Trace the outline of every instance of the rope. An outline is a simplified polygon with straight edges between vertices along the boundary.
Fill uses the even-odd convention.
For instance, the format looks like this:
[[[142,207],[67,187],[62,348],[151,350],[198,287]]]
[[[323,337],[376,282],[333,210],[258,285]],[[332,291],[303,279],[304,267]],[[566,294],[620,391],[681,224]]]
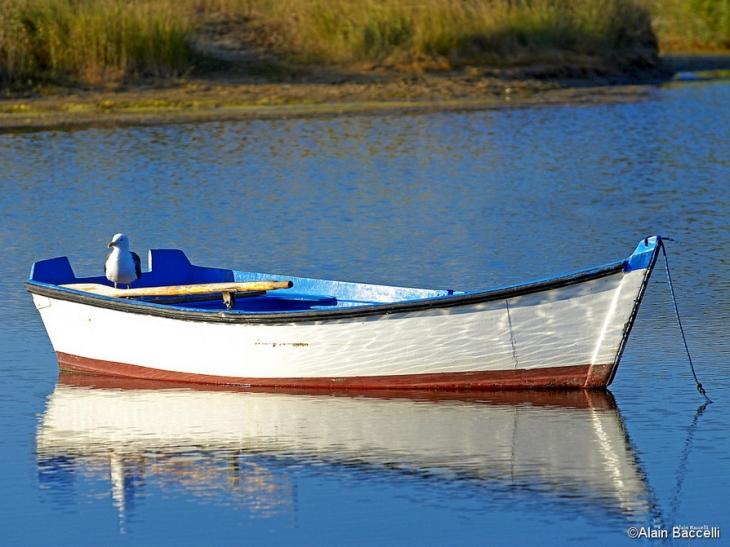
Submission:
[[[693,444],[698,421],[711,401],[709,400],[698,408],[691,424],[687,429],[687,436],[685,441],[685,445],[682,451],[679,464],[676,473],[677,481],[670,498],[670,510],[668,522],[673,523],[678,512],[681,499],[681,493],[687,472],[689,455]]]
[[[699,381],[695,370],[688,346],[681,320],[672,279],[669,266],[667,254],[664,243],[664,240],[674,242],[673,238],[659,237],[657,239],[663,253],[666,272],[672,297],[673,304],[675,313],[687,356],[696,385],[698,392],[705,397],[708,403],[712,403],[712,401],[707,395],[702,385]]]

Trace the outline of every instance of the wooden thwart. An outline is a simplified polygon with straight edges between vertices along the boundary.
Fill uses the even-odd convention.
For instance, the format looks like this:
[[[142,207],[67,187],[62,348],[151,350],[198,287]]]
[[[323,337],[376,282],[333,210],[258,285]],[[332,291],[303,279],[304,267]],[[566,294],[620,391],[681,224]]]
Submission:
[[[93,283],[80,283],[60,285],[63,287],[88,292],[105,296],[121,298],[126,297],[161,296],[201,295],[221,293],[228,294],[234,294],[238,292],[264,291],[290,288],[294,285],[292,281],[268,281],[232,282],[166,286],[123,289],[110,287],[105,285]]]

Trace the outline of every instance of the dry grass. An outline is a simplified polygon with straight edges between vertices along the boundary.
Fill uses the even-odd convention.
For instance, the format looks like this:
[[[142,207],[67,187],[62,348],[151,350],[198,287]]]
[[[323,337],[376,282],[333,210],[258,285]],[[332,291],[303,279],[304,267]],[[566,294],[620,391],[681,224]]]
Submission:
[[[1,0],[0,5],[0,82],[23,87],[38,81],[73,82],[113,82],[132,76],[176,76],[193,69],[197,62],[196,43],[212,23],[233,20],[240,29],[237,35],[246,46],[263,50],[291,63],[342,66],[375,65],[395,69],[446,70],[464,65],[493,66],[582,64],[593,67],[618,70],[651,64],[656,61],[657,34],[664,49],[730,48],[730,0],[262,0]]]
[[[654,29],[657,34],[661,51],[666,52],[694,52],[717,51],[727,52],[730,48],[730,0],[647,0],[649,9],[652,13]]]
[[[125,74],[164,76],[181,73],[189,67],[197,25],[188,13],[175,10],[171,2],[123,0],[5,0],[0,6],[0,77],[8,82],[47,79],[63,80],[72,79],[93,82],[119,78]]]
[[[206,13],[238,14],[268,23],[268,39],[274,33],[282,34],[282,38],[272,41],[280,45],[283,54],[300,62],[346,65],[361,62],[399,62],[431,60],[443,67],[471,64],[501,64],[530,63],[541,58],[554,58],[564,55],[594,56],[619,63],[637,49],[652,48],[654,44],[648,12],[632,0],[420,0],[416,3],[397,0],[283,0],[275,3],[258,0],[200,0]]]

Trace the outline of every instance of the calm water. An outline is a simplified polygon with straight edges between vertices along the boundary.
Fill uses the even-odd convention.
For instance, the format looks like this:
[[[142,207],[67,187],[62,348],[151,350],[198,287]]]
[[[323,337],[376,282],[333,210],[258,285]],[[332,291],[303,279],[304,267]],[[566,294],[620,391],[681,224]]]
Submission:
[[[688,545],[688,540],[672,540],[672,526],[720,528],[722,537],[701,544],[730,544],[730,344],[725,332],[730,321],[730,154],[730,82],[701,82],[659,89],[639,103],[406,116],[235,122],[0,134],[0,288],[4,312],[0,317],[0,539],[2,545],[533,545]],[[182,247],[197,264],[398,284],[473,289],[518,282],[608,262],[628,255],[644,235],[659,234],[676,238],[669,257],[688,340],[699,376],[715,403],[702,409],[677,328],[663,266],[656,272],[610,393],[485,395],[441,398],[365,397],[150,388],[61,376],[39,317],[22,285],[34,260],[67,254],[79,275],[98,275],[111,234],[125,231],[141,256],[151,247]],[[627,532],[632,526],[669,532],[666,540],[630,539]]]

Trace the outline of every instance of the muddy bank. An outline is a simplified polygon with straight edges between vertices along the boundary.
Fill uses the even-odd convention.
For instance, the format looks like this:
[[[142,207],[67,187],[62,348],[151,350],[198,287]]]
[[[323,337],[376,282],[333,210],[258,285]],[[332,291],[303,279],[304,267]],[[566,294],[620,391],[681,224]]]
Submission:
[[[0,131],[128,124],[154,124],[237,119],[380,114],[386,112],[414,112],[497,109],[538,105],[636,101],[649,97],[654,87],[668,81],[678,72],[730,69],[730,55],[716,56],[688,56],[664,58],[664,69],[628,76],[603,76],[592,74],[571,73],[570,69],[543,67],[496,71],[473,69],[456,72],[427,74],[375,74],[323,71],[292,75],[275,81],[220,71],[201,78],[130,83],[106,89],[80,88],[59,88],[30,93],[4,93],[0,98]]]

